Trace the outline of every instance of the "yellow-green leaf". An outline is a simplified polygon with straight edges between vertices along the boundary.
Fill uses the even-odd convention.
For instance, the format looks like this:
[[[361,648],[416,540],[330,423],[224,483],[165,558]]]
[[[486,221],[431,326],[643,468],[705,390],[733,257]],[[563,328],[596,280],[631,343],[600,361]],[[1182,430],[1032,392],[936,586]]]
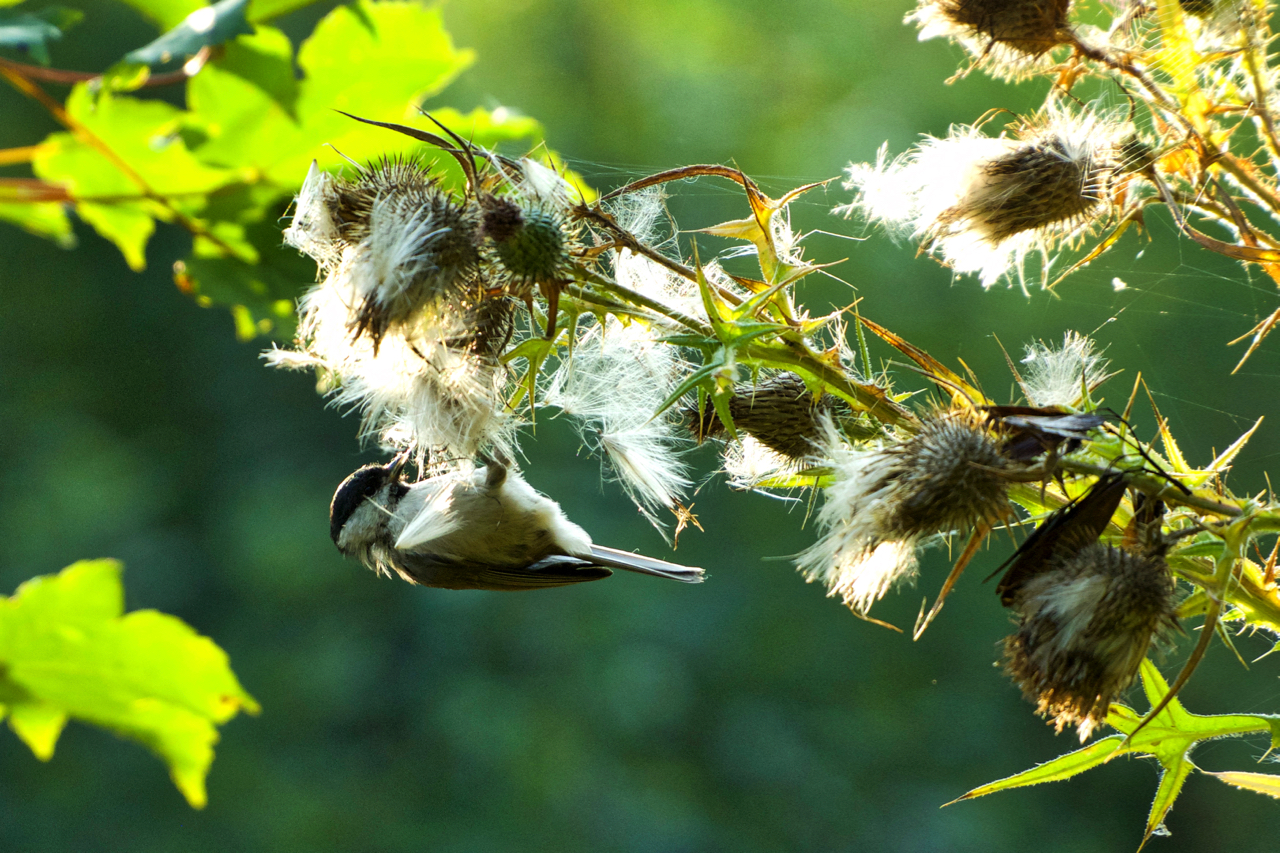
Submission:
[[[61,248],[68,249],[76,247],[76,240],[64,205],[58,202],[36,202],[32,203],[10,202],[0,202],[0,220],[10,222],[33,234],[55,241]]]
[[[1242,789],[1249,790],[1275,798],[1280,799],[1280,775],[1248,772],[1227,771],[1207,774],[1216,777],[1225,783]]]
[[[78,562],[56,575],[40,577],[24,583],[14,596],[0,601],[0,689],[8,704],[11,726],[39,758],[48,760],[67,717],[98,725],[143,743],[166,762],[176,785],[194,808],[206,803],[205,782],[218,736],[216,728],[242,710],[255,713],[259,707],[231,672],[225,652],[177,618],[149,610],[124,615],[119,562],[108,560]]]
[[[35,756],[42,761],[47,761],[52,757],[57,740],[67,721],[67,714],[55,706],[40,702],[20,702],[12,705],[9,710],[9,723],[14,732],[32,751]]]

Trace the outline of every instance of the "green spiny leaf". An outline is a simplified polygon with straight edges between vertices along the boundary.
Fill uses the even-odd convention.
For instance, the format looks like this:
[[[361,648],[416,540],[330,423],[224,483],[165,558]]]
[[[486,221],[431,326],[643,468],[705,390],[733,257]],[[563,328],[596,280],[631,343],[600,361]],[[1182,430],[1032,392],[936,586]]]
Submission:
[[[999,791],[1068,779],[1107,761],[1115,755],[1123,752],[1121,746],[1124,740],[1123,736],[1112,736],[1096,741],[1092,744],[1039,765],[1034,768],[971,790],[953,802],[981,797]]]
[[[1225,783],[1245,790],[1249,790],[1275,798],[1280,799],[1280,775],[1246,772],[1227,771],[1207,774],[1216,777]]]

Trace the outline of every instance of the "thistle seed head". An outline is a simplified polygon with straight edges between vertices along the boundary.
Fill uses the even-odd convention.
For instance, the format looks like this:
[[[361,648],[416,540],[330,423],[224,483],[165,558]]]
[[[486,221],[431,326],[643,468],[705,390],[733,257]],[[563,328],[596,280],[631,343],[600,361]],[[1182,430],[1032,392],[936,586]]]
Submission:
[[[1105,185],[1115,163],[1073,124],[1051,118],[1024,128],[1015,146],[978,166],[980,179],[971,186],[968,194],[939,216],[936,226],[937,236],[970,230],[992,246],[1027,232],[1071,232],[1100,215]]]
[[[1109,210],[1112,180],[1123,170],[1119,158],[1125,131],[1121,124],[1093,114],[1075,115],[1057,107],[1018,126],[1013,137],[988,138],[972,127],[955,127],[946,139],[926,138],[915,150],[891,162],[882,155],[876,164],[851,165],[845,187],[858,190],[858,200],[836,210],[847,215],[857,209],[897,233],[909,234],[959,273],[978,272],[985,287],[1015,270],[1021,279],[1024,258],[1033,251],[1044,253],[1091,230]]]
[[[918,8],[907,15],[906,22],[919,24],[921,40],[941,36],[959,41],[980,62],[989,62],[996,76],[1015,78],[1024,74],[1039,59],[1059,45],[1071,43],[1072,37],[1068,16],[1072,0],[920,0]]]
[[[894,457],[895,473],[890,484],[894,497],[885,524],[887,538],[906,538],[964,529],[1003,518],[1008,512],[1007,481],[1001,474],[1008,464],[997,439],[976,419],[965,413],[952,413],[926,419],[917,433],[906,441],[886,451]]]
[[[475,235],[475,221],[469,212],[432,184],[425,187],[377,197],[371,207],[366,235],[344,258],[354,296],[354,315],[349,327],[355,336],[367,334],[377,345],[392,327],[406,323],[445,304],[456,303],[466,292],[481,262]]]
[[[488,359],[496,359],[503,352],[513,336],[516,304],[512,299],[500,296],[478,300],[466,307],[463,326],[468,332],[449,341],[450,347]]]
[[[1082,743],[1103,720],[1112,702],[1132,683],[1154,637],[1161,637],[1176,628],[1173,580],[1163,556],[1158,553],[1135,553],[1095,542],[1054,556],[1048,569],[1027,581],[1019,591],[1013,605],[1018,615],[1018,629],[1004,644],[1004,668],[1042,716],[1050,716],[1057,731],[1075,723]]]
[[[793,460],[813,455],[821,436],[823,417],[842,418],[852,414],[847,405],[830,395],[814,396],[799,375],[791,372],[779,372],[762,378],[753,385],[744,385],[734,392],[728,403],[729,412],[736,429],[753,437],[770,450]],[[701,413],[695,401],[685,407],[685,419],[697,441],[724,436],[725,429],[714,408],[708,405]]]
[[[915,576],[915,545],[928,536],[996,521],[1008,514],[1007,483],[1001,473],[1008,465],[996,437],[987,431],[975,414],[956,411],[927,418],[915,435],[900,443],[871,451],[850,447],[831,422],[825,421],[820,455],[833,467],[833,484],[826,489],[818,520],[824,535],[799,558],[798,566],[810,581],[821,581],[855,611],[862,613],[896,583]]]

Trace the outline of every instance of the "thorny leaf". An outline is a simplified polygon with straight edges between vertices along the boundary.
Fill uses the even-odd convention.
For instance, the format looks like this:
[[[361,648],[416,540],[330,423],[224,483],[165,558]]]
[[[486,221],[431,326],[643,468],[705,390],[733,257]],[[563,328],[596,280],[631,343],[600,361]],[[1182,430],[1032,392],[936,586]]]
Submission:
[[[956,801],[971,799],[1000,791],[1048,782],[1065,780],[1123,754],[1135,754],[1155,758],[1161,767],[1161,780],[1147,821],[1143,843],[1158,830],[1190,774],[1198,769],[1189,758],[1196,745],[1208,740],[1257,733],[1270,733],[1273,747],[1280,741],[1280,715],[1198,715],[1187,712],[1179,700],[1173,698],[1154,719],[1134,735],[1143,717],[1120,703],[1112,705],[1106,723],[1122,733],[1105,738],[1032,769],[969,791]],[[1169,689],[1168,683],[1149,660],[1144,660],[1141,667],[1143,689],[1153,708],[1164,699]]]
[[[1217,778],[1225,783],[1241,789],[1254,791],[1280,800],[1280,775],[1233,771],[1215,773],[1205,773]]]
[[[1205,470],[1208,472],[1221,473],[1229,469],[1232,462],[1260,426],[1264,418],[1260,416],[1253,426],[1243,434],[1225,450],[1215,458]]]
[[[912,359],[929,375],[943,380],[942,384],[955,400],[965,405],[982,405],[993,403],[975,387],[924,351],[879,324],[859,315],[861,323],[892,346]]]

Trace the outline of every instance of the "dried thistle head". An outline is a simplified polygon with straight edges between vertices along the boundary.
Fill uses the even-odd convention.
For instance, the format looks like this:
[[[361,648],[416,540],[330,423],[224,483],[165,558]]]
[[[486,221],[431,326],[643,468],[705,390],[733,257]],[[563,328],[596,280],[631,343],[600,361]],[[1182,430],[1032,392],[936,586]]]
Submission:
[[[1038,117],[1019,123],[1012,137],[989,138],[973,127],[955,127],[946,139],[927,137],[915,150],[891,162],[882,155],[876,164],[851,164],[845,187],[859,191],[857,201],[836,211],[848,215],[856,211],[898,233],[907,233],[959,273],[978,272],[984,287],[1015,271],[1021,281],[1025,257],[1035,250],[1046,255],[1060,244],[1088,233],[1111,210],[1112,198],[1108,190],[1122,166],[1120,159],[1125,129],[1122,124],[1092,113],[1075,114],[1054,106]]]
[[[834,483],[826,489],[818,520],[824,535],[799,558],[798,565],[809,581],[821,581],[855,611],[863,613],[894,584],[915,576],[914,546],[929,536],[996,522],[1008,514],[1007,481],[1002,474],[1009,464],[1002,452],[999,438],[987,430],[977,413],[953,410],[926,418],[917,432],[906,440],[870,451],[851,447],[828,420],[820,453],[833,468]]]
[[[411,321],[416,316],[458,301],[468,291],[481,260],[476,244],[474,217],[466,210],[433,185],[422,190],[378,197],[373,203],[366,236],[344,257],[355,299],[355,313],[350,327],[354,335],[366,334],[377,344],[391,328]]]
[[[502,318],[483,320],[481,306],[456,305],[454,310],[407,324],[388,335],[377,348],[367,336],[353,338],[347,331],[351,310],[343,291],[323,284],[310,290],[300,301],[297,350],[272,350],[266,355],[269,365],[290,369],[315,368],[325,379],[333,404],[361,412],[361,433],[389,448],[439,452],[445,458],[470,458],[486,447],[511,455],[517,422],[505,405],[506,372],[491,352],[492,341],[481,348],[478,335],[482,326],[495,324],[494,336],[501,330]]]
[[[924,419],[919,431],[905,442],[886,451],[894,456],[898,471],[892,485],[896,494],[895,509],[887,521],[887,529],[898,534],[898,538],[964,529],[1003,518],[1008,512],[1007,481],[1001,474],[1009,466],[999,439],[991,434],[977,418],[968,412],[952,412]]]
[[[988,63],[996,76],[1010,78],[1022,76],[1055,47],[1072,42],[1073,37],[1068,18],[1072,0],[919,0],[918,8],[906,16],[906,21],[920,26],[920,40],[941,36],[959,41],[975,58],[975,63]]]
[[[1027,698],[1037,704],[1037,713],[1050,717],[1058,733],[1067,725],[1076,724],[1082,743],[1104,719],[1112,702],[1132,683],[1153,639],[1176,629],[1174,583],[1161,551],[1132,552],[1094,541],[1078,549],[1059,550],[1050,560],[1048,568],[1022,585],[1012,603],[1018,617],[1018,630],[1004,641],[1004,667]]]
[[[732,395],[727,404],[735,429],[750,435],[771,451],[792,459],[802,459],[813,454],[820,438],[824,418],[842,419],[852,413],[846,404],[829,394],[814,396],[799,375],[788,371],[782,371],[763,377],[753,384],[740,386]],[[685,422],[698,441],[724,436],[725,429],[714,408],[709,405],[701,410],[694,401],[684,408]]]
[[[476,214],[470,206],[456,203],[415,160],[388,158],[370,166],[352,180],[336,179],[312,166],[298,198],[294,221],[285,233],[285,241],[314,257],[327,277],[324,285],[340,292],[350,311],[346,326],[352,337],[368,336],[376,349],[392,328],[412,323],[422,314],[459,299],[469,288],[481,262],[476,237]]]

